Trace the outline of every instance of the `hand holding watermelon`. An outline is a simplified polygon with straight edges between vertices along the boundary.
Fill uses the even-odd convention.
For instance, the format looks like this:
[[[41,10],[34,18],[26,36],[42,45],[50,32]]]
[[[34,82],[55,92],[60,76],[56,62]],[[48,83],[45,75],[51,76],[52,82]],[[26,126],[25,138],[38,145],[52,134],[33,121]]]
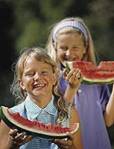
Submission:
[[[67,80],[72,88],[74,88],[78,86],[80,86],[81,80],[81,70],[78,68],[74,69],[73,67],[73,69],[69,69],[67,65],[66,64],[66,68],[63,73],[64,73],[65,80]]]
[[[10,129],[9,134],[10,138],[9,136],[11,143],[11,148],[9,149],[13,149],[16,148],[14,149],[18,148],[16,149],[20,148],[18,147],[26,143],[32,139],[32,136],[28,135],[26,135],[26,132],[20,132],[16,129]]]
[[[69,138],[63,139],[56,139],[52,142],[56,144],[57,144],[59,148],[64,149],[71,148],[73,144],[72,138],[70,136]]]
[[[105,83],[109,84],[114,82],[114,61],[101,61],[98,66],[95,66],[92,62],[82,61],[74,61],[72,62],[67,62],[66,69],[67,67],[67,70],[77,69],[77,68],[81,70],[82,78],[83,82],[89,84],[97,83],[101,84],[105,84]]]
[[[77,92],[81,84],[82,79],[81,70],[78,68],[76,68],[70,69],[67,63],[66,62],[66,67],[63,72],[64,73],[64,77],[65,79],[68,83],[68,85],[65,92],[64,96],[65,102],[66,100],[66,105],[72,105],[75,93]]]
[[[68,136],[77,132],[79,128],[79,123],[77,123],[73,124],[71,128],[65,127],[63,127],[59,125],[45,124],[41,122],[37,121],[31,121],[23,117],[18,113],[14,113],[9,109],[7,107],[1,106],[0,111],[0,116],[3,121],[11,128],[15,128],[17,129],[12,131],[14,132],[10,132],[10,137],[11,135],[14,140],[20,139],[18,140],[23,139],[22,142],[27,141],[32,138],[30,136],[32,135],[33,137],[38,136],[49,139],[50,138],[64,138]],[[25,131],[26,133],[26,134],[24,133]],[[27,136],[28,134],[29,136],[29,137]],[[16,130],[18,129],[19,131]],[[16,139],[15,137],[16,135]]]

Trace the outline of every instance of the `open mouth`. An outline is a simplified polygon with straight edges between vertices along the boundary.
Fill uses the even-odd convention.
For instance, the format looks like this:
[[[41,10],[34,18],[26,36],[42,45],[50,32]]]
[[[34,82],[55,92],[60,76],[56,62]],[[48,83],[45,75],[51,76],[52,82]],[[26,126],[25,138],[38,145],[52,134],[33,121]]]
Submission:
[[[44,83],[38,83],[33,85],[33,89],[38,89],[39,90],[45,87],[47,85]]]

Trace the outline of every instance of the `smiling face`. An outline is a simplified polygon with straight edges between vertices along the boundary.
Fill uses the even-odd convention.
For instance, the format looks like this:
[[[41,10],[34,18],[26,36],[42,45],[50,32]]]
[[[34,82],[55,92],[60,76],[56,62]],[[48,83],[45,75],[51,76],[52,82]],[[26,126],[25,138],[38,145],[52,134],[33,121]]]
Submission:
[[[57,52],[57,56],[58,60],[62,63],[65,61],[69,61],[82,60],[84,55],[86,51],[86,46],[85,48],[84,41],[82,35],[77,32],[72,33],[74,32],[70,33],[68,33],[64,34],[66,33],[59,34],[59,36],[57,38],[56,46]]]
[[[43,101],[43,103],[48,103],[48,100],[50,100],[52,96],[52,90],[53,86],[56,82],[56,78],[51,65],[44,62],[39,61],[32,56],[27,58],[25,63],[24,64],[24,68],[22,76],[22,79],[20,81],[20,87],[27,92],[30,97],[36,102],[39,102],[41,98],[41,101]]]

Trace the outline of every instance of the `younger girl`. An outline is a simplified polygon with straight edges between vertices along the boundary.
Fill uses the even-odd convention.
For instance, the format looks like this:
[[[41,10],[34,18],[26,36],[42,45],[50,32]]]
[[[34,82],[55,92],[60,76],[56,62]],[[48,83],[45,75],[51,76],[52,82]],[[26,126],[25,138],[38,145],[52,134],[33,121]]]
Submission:
[[[15,70],[16,70],[13,83],[12,88],[13,93],[17,98],[24,99],[24,101],[16,106],[15,106],[10,109],[14,112],[19,112],[21,116],[23,116],[28,119],[31,120],[36,120],[40,121],[44,123],[50,123],[54,124],[59,123],[64,126],[70,126],[74,123],[79,122],[78,116],[76,111],[73,107],[65,106],[64,101],[63,103],[62,97],[58,98],[54,89],[55,84],[56,86],[57,76],[57,71],[55,62],[46,54],[43,49],[37,48],[32,48],[25,50],[19,58],[16,65]],[[24,133],[19,133],[18,130],[14,130],[16,129],[10,131],[10,128],[2,121],[1,120],[0,129],[0,149],[17,149],[15,148],[24,149],[56,149],[59,147],[63,149],[64,149],[68,147],[67,143],[62,144],[59,143],[57,148],[57,145],[52,142],[55,142],[51,139],[45,139],[38,137],[34,137],[28,136]],[[70,136],[73,140],[72,145],[70,142],[70,149],[82,149],[81,139],[80,134],[80,130],[74,134]],[[70,85],[76,86],[74,85],[78,83],[74,76],[78,73],[76,72],[66,79],[69,81],[69,89],[68,91],[63,98],[67,99],[72,98],[73,94],[73,90],[72,88],[72,93],[70,95]],[[66,142],[69,142],[69,140],[66,140]],[[74,90],[75,92],[75,88],[74,86]]]
[[[112,93],[109,99],[109,91],[107,86],[105,85],[96,84],[90,85],[84,84],[80,82],[77,87],[78,89],[76,92],[75,97],[73,102],[78,111],[80,119],[82,136],[84,147],[84,149],[111,149],[111,146],[109,138],[106,127],[112,125],[114,122],[114,84],[113,86]],[[55,25],[51,31],[47,45],[48,52],[51,57],[56,61],[61,71],[64,67],[64,63],[67,61],[73,61],[82,60],[89,61],[95,64],[96,64],[96,62],[93,43],[90,32],[84,22],[81,18],[76,18],[70,17],[72,18],[67,18],[62,20]],[[61,75],[61,79],[59,85],[61,92],[64,93],[66,89],[67,83]]]

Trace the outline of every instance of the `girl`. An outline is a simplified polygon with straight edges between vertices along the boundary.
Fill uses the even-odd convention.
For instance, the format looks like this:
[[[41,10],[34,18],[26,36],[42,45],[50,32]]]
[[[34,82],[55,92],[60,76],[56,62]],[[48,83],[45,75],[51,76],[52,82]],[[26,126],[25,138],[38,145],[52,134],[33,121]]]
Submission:
[[[83,84],[80,82],[77,87],[75,97],[73,102],[78,111],[80,119],[82,136],[84,147],[84,149],[111,149],[111,146],[109,138],[107,131],[106,126],[111,126],[114,122],[114,86],[113,84],[112,93],[109,99],[109,91],[107,86],[105,85],[101,85],[95,84],[91,85]],[[80,60],[89,61],[95,64],[96,64],[95,54],[94,49],[92,38],[90,33],[87,27],[84,22],[81,18],[76,18],[70,17],[72,18],[67,18],[62,20],[55,25],[51,31],[47,45],[48,52],[51,57],[56,61],[60,70],[63,70],[65,61],[73,61]],[[67,85],[67,83],[61,75],[61,81],[60,79],[59,87],[62,93],[64,93],[66,89]]]
[[[34,120],[36,119],[43,122],[44,123],[50,123],[54,124],[58,123],[64,126],[70,126],[74,123],[79,122],[78,116],[76,111],[73,107],[69,106],[66,107],[62,99],[62,97],[58,98],[54,89],[55,86],[57,81],[57,70],[55,62],[46,54],[43,49],[37,48],[31,48],[26,50],[25,50],[19,58],[16,65],[15,69],[16,71],[14,77],[14,81],[12,85],[12,89],[13,93],[17,98],[24,99],[24,101],[16,106],[15,106],[10,109],[14,112],[19,112],[21,116],[23,116],[30,120]],[[57,148],[57,146],[52,139],[45,139],[38,137],[36,137],[32,138],[31,136],[27,136],[23,131],[23,133],[19,133],[17,129],[12,130],[2,121],[1,120],[0,129],[0,141],[1,149],[17,149],[15,148],[24,149],[57,149],[59,146],[61,149],[65,149],[69,146],[68,145],[66,146],[67,143],[61,144],[59,143]],[[73,140],[72,145],[70,141],[71,140],[66,140],[70,145],[70,149],[82,149],[81,139],[80,134],[80,129],[78,132],[70,136]],[[76,71],[69,79],[67,78],[70,82],[68,91],[63,98],[69,99],[68,100],[73,97],[73,88],[72,91],[71,95],[70,93],[70,85],[74,85],[78,83],[74,76],[78,73]],[[74,90],[75,92],[75,88],[74,86]]]

